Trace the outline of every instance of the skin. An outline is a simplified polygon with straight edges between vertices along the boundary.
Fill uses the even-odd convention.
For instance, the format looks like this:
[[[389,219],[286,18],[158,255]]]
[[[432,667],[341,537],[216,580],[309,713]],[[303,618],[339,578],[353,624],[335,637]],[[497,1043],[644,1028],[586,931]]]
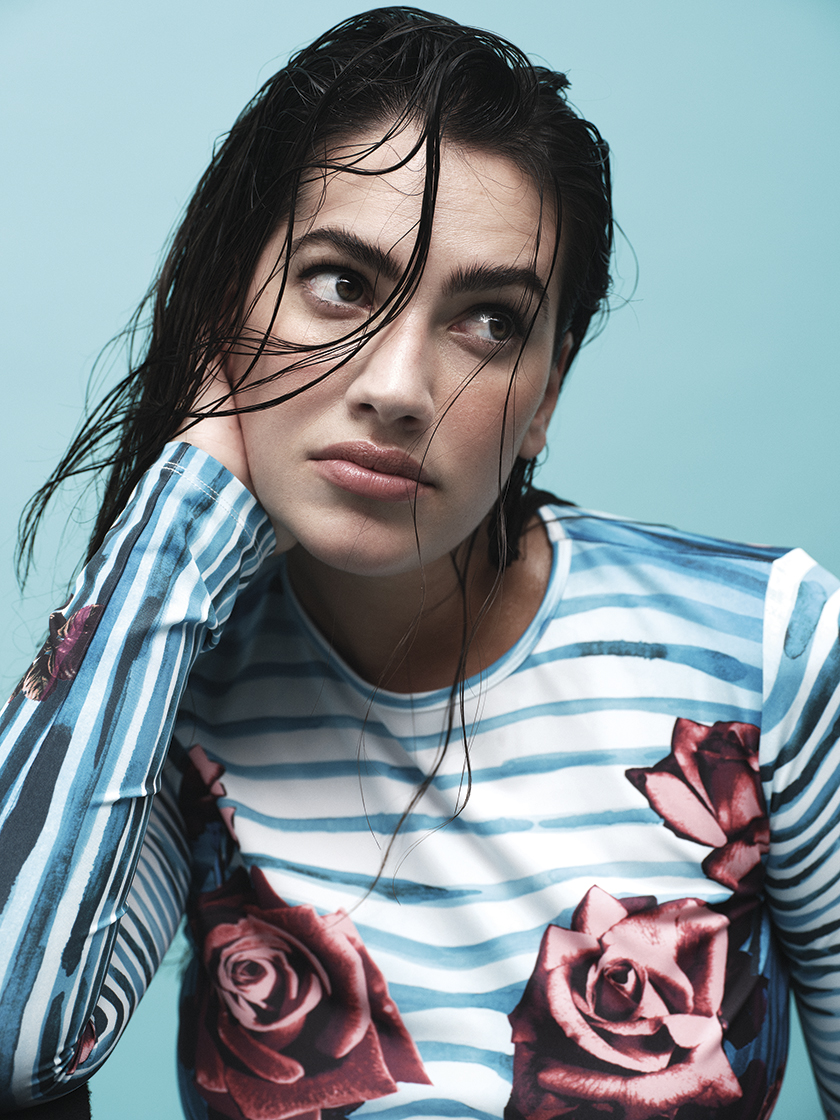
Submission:
[[[504,427],[502,470],[506,477],[517,454],[531,459],[543,449],[571,343],[570,335],[554,361],[559,277],[553,264],[554,230],[542,215],[538,191],[518,166],[497,155],[444,145],[430,252],[419,286],[402,314],[319,384],[272,409],[204,421],[184,436],[225,463],[256,494],[278,532],[278,548],[289,548],[289,570],[296,593],[316,624],[360,676],[396,691],[420,691],[452,684],[461,647],[462,600],[451,558],[487,516],[498,495],[501,435]],[[239,344],[224,357],[199,406],[206,407],[231,385],[241,406],[272,399],[331,369],[335,359],[290,372],[266,385],[259,381],[292,364],[297,355],[283,352],[283,341],[318,347],[364,327],[408,264],[424,187],[424,159],[418,153],[404,166],[371,176],[332,171],[303,192],[294,234],[294,250],[282,300],[276,308],[286,227],[281,225],[263,252],[251,285],[252,309]],[[506,569],[499,588],[487,558],[485,533],[480,533],[466,580],[468,627],[476,629],[466,668],[470,676],[499,657],[518,639],[538,609],[550,572],[551,552],[544,530],[537,522],[525,533],[523,558]],[[406,131],[356,164],[379,172],[408,155],[414,137]],[[380,465],[378,454],[406,452],[417,467]],[[376,137],[362,136],[342,150],[355,157]],[[253,361],[256,344],[269,332],[269,350]],[[523,350],[524,328],[534,321]]]

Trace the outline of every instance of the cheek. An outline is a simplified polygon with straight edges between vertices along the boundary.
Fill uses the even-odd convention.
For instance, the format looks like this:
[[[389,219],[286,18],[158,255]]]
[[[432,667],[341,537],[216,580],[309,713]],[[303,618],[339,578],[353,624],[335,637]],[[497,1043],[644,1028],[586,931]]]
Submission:
[[[265,408],[241,414],[239,418],[241,432],[253,479],[257,481],[255,473],[281,474],[292,461],[298,448],[315,438],[334,402],[334,384],[331,376],[307,389],[319,372],[317,367],[310,367],[302,371],[295,371],[237,394],[235,400],[237,407],[252,407],[259,404],[267,404]],[[296,390],[303,389],[298,395],[274,404],[269,403]],[[256,374],[266,376],[277,369],[276,362],[270,370],[265,367]]]
[[[461,500],[477,510],[482,506],[490,507],[497,497],[500,478],[506,478],[513,463],[512,441],[509,435],[502,441],[503,413],[496,403],[479,400],[476,393],[476,399],[456,401],[435,427],[428,444],[423,464],[439,478],[452,496],[460,494]]]
[[[458,460],[457,472],[477,484],[483,479],[486,487],[492,488],[494,501],[500,481],[509,474],[527,432],[534,409],[523,410],[527,405],[521,393],[518,400],[513,392],[508,398],[507,383],[493,384],[476,378],[453,403],[441,420],[429,448],[429,463],[436,455],[435,444],[439,441],[442,449],[446,445],[453,460]]]

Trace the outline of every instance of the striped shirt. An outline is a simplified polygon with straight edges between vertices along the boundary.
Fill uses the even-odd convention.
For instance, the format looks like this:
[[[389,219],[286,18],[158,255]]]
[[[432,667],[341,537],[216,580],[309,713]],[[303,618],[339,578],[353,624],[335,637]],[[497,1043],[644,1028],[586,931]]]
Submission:
[[[541,511],[555,556],[545,599],[519,642],[453,700],[448,689],[408,696],[374,689],[344,664],[299,608],[270,529],[253,498],[219,465],[193,448],[171,444],[52,623],[49,641],[4,713],[2,728],[0,1086],[18,1103],[66,1089],[101,1065],[150,978],[185,908],[196,956],[184,982],[180,1052],[186,1116],[329,1116],[546,1118],[563,1115],[760,1117],[777,1091],[787,1048],[787,975],[792,973],[827,1110],[840,1111],[840,1056],[836,1030],[840,860],[838,584],[803,553],[737,545],[560,507]],[[399,829],[381,875],[382,859],[416,787],[428,778],[428,789]]]

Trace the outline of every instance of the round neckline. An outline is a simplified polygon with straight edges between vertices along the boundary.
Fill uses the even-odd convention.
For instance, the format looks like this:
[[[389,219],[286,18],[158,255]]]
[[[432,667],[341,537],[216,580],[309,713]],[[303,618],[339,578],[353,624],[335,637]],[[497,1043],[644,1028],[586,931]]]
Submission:
[[[538,609],[518,640],[485,670],[466,679],[464,686],[466,696],[482,695],[516,671],[532,651],[563,595],[569,572],[571,553],[571,540],[563,527],[562,520],[552,513],[559,507],[547,505],[538,510],[552,548],[552,562],[546,589]],[[359,675],[329,643],[312,621],[295,594],[289,578],[286,560],[283,555],[280,565],[280,576],[284,592],[299,625],[332,670],[372,704],[394,709],[433,709],[447,706],[451,699],[451,687],[411,693],[396,692],[376,686]]]

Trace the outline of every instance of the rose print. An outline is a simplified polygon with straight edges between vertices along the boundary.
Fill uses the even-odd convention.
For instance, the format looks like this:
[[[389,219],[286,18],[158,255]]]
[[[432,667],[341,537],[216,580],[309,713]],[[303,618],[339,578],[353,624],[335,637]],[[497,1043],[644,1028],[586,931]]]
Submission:
[[[222,820],[233,841],[237,842],[234,826],[234,806],[219,806],[216,799],[226,796],[226,789],[220,780],[226,771],[221,763],[212,761],[200,745],[196,745],[188,750],[179,793],[179,804],[184,820],[188,837],[194,842],[209,825]]]
[[[782,1086],[785,1067],[783,1063],[774,1082],[768,1086],[766,1068],[762,1062],[754,1059],[749,1065],[744,1075],[740,1080],[744,1093],[743,1100],[739,1102],[738,1115],[732,1120],[739,1120],[743,1117],[756,1116],[756,1120],[770,1120]]]
[[[349,1110],[362,1102],[396,1092],[398,1080],[429,1084],[417,1051],[388,992],[386,982],[361,941],[350,919],[342,912],[321,916],[308,906],[287,906],[271,889],[262,872],[253,869],[253,887],[242,869],[220,889],[199,896],[191,925],[202,963],[192,1011],[198,1024],[193,1036],[187,1024],[180,1039],[183,1061],[194,1068],[197,1089],[213,1109],[226,1116],[255,1120],[297,1117],[319,1120],[322,1110]]]
[[[742,1092],[723,1051],[720,1015],[727,950],[727,920],[696,899],[682,899],[657,906],[655,898],[616,899],[594,885],[576,910],[569,930],[550,924],[543,937],[537,963],[520,1003],[511,1015],[515,1051],[513,1089],[506,1115],[507,1119],[548,1120],[558,1116],[609,1114],[632,1120],[670,1117],[686,1102],[698,1107],[722,1107],[739,1098]]]
[[[671,753],[653,767],[627,770],[626,775],[675,834],[713,848],[701,866],[708,877],[734,891],[755,891],[760,885],[762,855],[769,850],[769,825],[759,777],[758,747],[759,729],[752,724],[717,722],[710,727],[684,719],[677,719],[672,736]]]
[[[13,697],[22,691],[29,700],[42,701],[48,697],[59,681],[70,681],[76,676],[102,611],[101,605],[93,604],[74,611],[66,619],[61,611],[52,612],[49,619],[48,634],[46,641],[22,680],[13,692]]]

